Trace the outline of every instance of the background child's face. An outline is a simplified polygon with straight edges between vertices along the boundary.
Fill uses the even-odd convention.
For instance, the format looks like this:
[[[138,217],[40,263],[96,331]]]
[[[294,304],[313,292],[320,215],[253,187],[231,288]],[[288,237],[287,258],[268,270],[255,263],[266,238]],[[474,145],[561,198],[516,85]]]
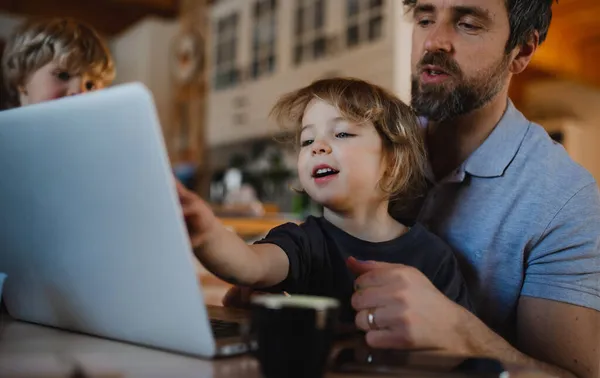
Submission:
[[[303,188],[312,199],[330,209],[340,211],[349,210],[358,205],[370,204],[377,205],[384,196],[377,183],[385,170],[383,155],[382,141],[373,124],[357,125],[342,118],[336,108],[321,100],[313,100],[308,105],[303,115],[300,141],[301,145],[298,162],[298,175]]]
[[[38,103],[61,98],[66,96],[75,95],[102,88],[102,82],[91,77],[87,72],[76,76],[61,68],[54,62],[50,62],[33,73],[27,80],[24,86],[19,88],[21,106]]]

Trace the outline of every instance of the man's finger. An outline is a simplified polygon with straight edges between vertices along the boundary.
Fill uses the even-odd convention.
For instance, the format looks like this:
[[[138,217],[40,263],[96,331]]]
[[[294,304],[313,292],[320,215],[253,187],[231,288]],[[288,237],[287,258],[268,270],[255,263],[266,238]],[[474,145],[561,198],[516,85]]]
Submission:
[[[359,276],[363,274],[371,271],[377,269],[387,266],[387,264],[379,262],[371,261],[364,261],[358,260],[353,257],[349,257],[346,261],[346,265],[351,272]]]
[[[381,330],[389,328],[392,329],[403,327],[403,316],[404,314],[402,306],[389,306],[385,307],[377,307],[370,309],[365,309],[357,312],[355,319],[355,325],[360,329],[364,331],[371,331],[371,327],[368,322],[368,315],[370,311],[373,315],[373,319],[377,329]]]
[[[387,267],[372,270],[361,275],[355,280],[355,290],[363,290],[372,287],[378,287],[392,284],[399,288],[403,288],[405,285],[404,273],[407,271],[403,265],[395,264],[388,264]],[[390,266],[394,266],[391,269]]]
[[[357,291],[352,295],[351,300],[352,307],[357,311],[379,307],[388,306],[392,304],[404,306],[403,296],[402,292],[397,291],[402,289],[397,289],[391,286],[382,286],[378,287],[372,287],[362,290]]]
[[[381,349],[411,349],[415,347],[415,345],[405,330],[401,329],[395,329],[391,330],[385,329],[380,330],[370,331],[365,335],[366,344],[372,348]]]

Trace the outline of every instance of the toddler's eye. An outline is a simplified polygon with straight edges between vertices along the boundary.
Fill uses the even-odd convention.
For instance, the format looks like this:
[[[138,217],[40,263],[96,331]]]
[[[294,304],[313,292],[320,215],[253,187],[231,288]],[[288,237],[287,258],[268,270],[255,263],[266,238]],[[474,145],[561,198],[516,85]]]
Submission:
[[[96,89],[96,86],[94,82],[92,81],[87,81],[85,85],[86,90],[91,91]]]
[[[303,147],[310,146],[308,145],[312,144],[313,140],[306,140],[301,142],[301,146]]]
[[[71,75],[67,72],[65,71],[61,71],[56,74],[57,78],[62,81],[68,81],[71,79]]]

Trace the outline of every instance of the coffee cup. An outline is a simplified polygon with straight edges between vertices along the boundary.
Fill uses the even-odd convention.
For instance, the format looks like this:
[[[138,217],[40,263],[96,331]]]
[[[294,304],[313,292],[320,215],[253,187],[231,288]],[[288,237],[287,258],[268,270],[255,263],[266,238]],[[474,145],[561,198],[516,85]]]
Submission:
[[[255,355],[260,364],[261,370],[265,378],[279,378],[283,377],[296,378],[318,378],[323,376],[335,335],[340,305],[338,300],[326,297],[296,295],[288,296],[276,294],[267,294],[254,297],[252,301],[252,314],[251,331],[257,344]]]

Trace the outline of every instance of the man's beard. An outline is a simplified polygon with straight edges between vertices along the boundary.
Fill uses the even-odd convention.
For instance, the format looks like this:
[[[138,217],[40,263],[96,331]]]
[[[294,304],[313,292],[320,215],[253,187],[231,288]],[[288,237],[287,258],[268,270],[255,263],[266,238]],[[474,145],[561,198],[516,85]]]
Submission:
[[[435,52],[426,54],[417,67],[416,73],[411,76],[412,86],[411,90],[412,98],[411,104],[417,113],[431,121],[438,122],[449,120],[461,115],[467,114],[484,106],[490,101],[502,90],[507,73],[509,57],[505,55],[499,63],[481,72],[476,78],[466,78],[459,66],[450,56],[442,52]],[[445,80],[450,81],[437,84],[426,84],[421,87],[420,80],[422,69],[424,65],[435,65],[442,69],[451,76]],[[451,81],[458,82],[452,86]]]

